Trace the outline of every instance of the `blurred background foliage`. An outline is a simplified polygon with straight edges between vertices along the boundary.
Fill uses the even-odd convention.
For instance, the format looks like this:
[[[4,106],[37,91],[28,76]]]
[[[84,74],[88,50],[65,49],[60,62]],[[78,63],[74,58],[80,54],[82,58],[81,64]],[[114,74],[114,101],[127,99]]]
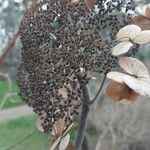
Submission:
[[[90,149],[96,145],[96,150],[110,150],[110,146],[112,150],[150,150],[150,102],[148,98],[139,98],[139,100],[132,104],[128,106],[123,105],[114,103],[108,100],[103,89],[102,94],[92,108],[89,117],[87,131],[88,132],[87,136],[88,142]],[[0,115],[3,110],[9,110],[20,106],[25,105],[18,95],[18,88],[16,84],[16,79],[15,77],[18,65],[21,61],[20,53],[21,49],[21,43],[19,39],[18,32],[19,25],[23,14],[30,5],[32,0],[0,0],[0,57],[1,55],[0,64],[0,68],[2,73],[9,76],[10,80],[4,76],[0,74]],[[0,116],[0,150],[48,150],[50,143],[51,139],[50,135],[42,133],[36,129],[36,118],[34,114],[24,117],[13,119],[7,119],[7,112],[5,116]],[[138,57],[145,62],[150,70],[150,46],[148,45],[143,47],[142,47],[138,54]],[[94,95],[96,92],[100,83],[101,76],[94,74],[93,75],[97,78],[92,80],[90,83],[91,94]],[[142,6],[150,2],[150,0],[142,0],[137,2]],[[74,128],[71,134],[72,139],[74,140],[76,133],[76,129]],[[16,112],[16,114],[20,112]]]

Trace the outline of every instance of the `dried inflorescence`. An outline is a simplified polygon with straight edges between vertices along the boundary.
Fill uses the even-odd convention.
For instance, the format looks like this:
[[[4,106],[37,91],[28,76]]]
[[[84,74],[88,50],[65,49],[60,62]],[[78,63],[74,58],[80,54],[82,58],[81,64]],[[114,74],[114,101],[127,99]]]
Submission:
[[[23,45],[22,52],[22,63],[18,72],[18,84],[20,88],[20,96],[26,101],[29,106],[33,107],[33,110],[39,115],[46,114],[43,126],[46,132],[51,132],[54,122],[60,118],[66,116],[66,123],[70,122],[71,116],[77,112],[82,100],[82,85],[87,84],[89,79],[87,75],[84,76],[78,80],[81,68],[86,72],[91,71],[106,73],[117,66],[117,58],[111,55],[111,48],[115,43],[115,36],[120,27],[130,23],[130,15],[128,14],[128,10],[134,10],[134,4],[132,0],[125,1],[123,0],[112,0],[108,2],[107,0],[98,0],[92,8],[87,7],[87,6],[83,0],[76,2],[65,0],[44,0],[39,2],[30,9],[23,18],[20,30],[21,40]],[[128,55],[134,54],[135,48],[128,53]],[[121,11],[124,10],[124,13]]]

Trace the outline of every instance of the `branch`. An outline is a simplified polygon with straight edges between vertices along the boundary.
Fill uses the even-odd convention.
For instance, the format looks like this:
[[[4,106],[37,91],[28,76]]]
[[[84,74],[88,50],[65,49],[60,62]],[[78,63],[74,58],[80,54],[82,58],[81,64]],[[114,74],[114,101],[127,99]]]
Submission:
[[[99,95],[102,89],[106,79],[106,73],[103,79],[99,89],[97,93],[93,99],[94,100],[91,100],[89,104],[91,105],[95,102]]]
[[[19,36],[19,30],[18,30],[11,40],[3,50],[1,50],[3,53],[0,58],[0,66],[1,68],[4,60],[7,56],[13,47],[14,47],[17,40]]]
[[[82,145],[84,138],[84,137],[86,126],[87,119],[89,111],[89,105],[84,103],[82,105],[81,117],[80,118],[79,127],[77,135],[76,144],[75,143],[76,150],[81,150]]]
[[[101,91],[104,84],[106,77],[106,73],[103,79],[102,83],[99,90],[98,91],[98,92],[92,101],[90,98],[90,94],[88,86],[83,84],[81,81],[82,81],[82,77],[81,73],[78,77],[78,80],[81,86],[83,96],[82,103],[82,107],[80,119],[78,132],[77,135],[75,147],[76,150],[81,150],[83,143],[83,141],[85,137],[85,133],[87,120],[90,107],[90,105],[92,105],[97,98]]]
[[[4,60],[8,55],[12,49],[15,45],[20,33],[20,29],[19,31],[20,27],[21,26],[18,26],[18,30],[17,31],[12,38],[11,41],[9,41],[5,48],[2,50],[0,50],[4,53],[0,56],[0,69],[3,65],[3,62]],[[24,13],[27,11],[28,7],[28,1],[24,0],[23,0],[23,4],[25,8],[25,12]],[[35,6],[36,1],[37,0],[32,0],[32,3],[31,8],[34,4]],[[23,15],[24,17],[24,14]]]
[[[90,98],[90,94],[87,86],[86,85],[82,85],[80,81],[81,77],[80,79],[81,75],[78,79],[81,85],[83,96],[82,105],[82,109],[80,118],[79,127],[78,131],[77,136],[75,147],[76,150],[81,150],[85,134],[86,124],[89,111],[90,104],[89,106]]]

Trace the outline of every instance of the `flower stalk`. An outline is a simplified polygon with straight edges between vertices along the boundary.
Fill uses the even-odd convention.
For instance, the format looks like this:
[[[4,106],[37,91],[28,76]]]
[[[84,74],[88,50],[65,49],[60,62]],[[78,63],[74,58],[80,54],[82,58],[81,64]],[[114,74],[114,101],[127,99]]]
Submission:
[[[91,100],[91,97],[88,85],[86,85],[82,84],[81,79],[82,78],[81,75],[81,73],[78,77],[78,79],[80,83],[82,91],[83,96],[82,103],[82,107],[80,119],[78,131],[77,135],[76,142],[75,146],[76,150],[81,150],[83,142],[85,135],[86,125],[89,112],[90,108],[90,107],[96,100],[101,92],[102,89],[105,82],[106,76],[106,74],[104,77],[100,86],[100,88],[97,93],[95,97],[93,97],[95,98]]]
[[[87,120],[88,115],[90,107],[89,100],[90,102],[90,94],[87,86],[85,85],[83,85],[82,88],[83,95],[82,108],[80,119],[78,131],[77,135],[76,144],[75,143],[76,150],[81,150],[82,144],[84,139],[86,126]]]

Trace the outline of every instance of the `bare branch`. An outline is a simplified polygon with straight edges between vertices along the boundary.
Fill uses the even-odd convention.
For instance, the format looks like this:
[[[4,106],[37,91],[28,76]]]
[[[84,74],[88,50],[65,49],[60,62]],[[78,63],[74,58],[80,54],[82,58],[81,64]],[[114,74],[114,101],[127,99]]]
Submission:
[[[3,62],[8,55],[11,51],[13,47],[14,47],[17,40],[19,36],[19,29],[14,35],[12,39],[11,38],[11,42],[10,40],[9,42],[3,50],[1,50],[3,53],[0,58],[0,67],[4,66],[3,65]]]
[[[80,83],[83,95],[82,104],[82,109],[80,119],[78,131],[77,135],[76,142],[75,146],[76,150],[81,150],[83,142],[85,135],[86,124],[89,111],[90,105],[89,106],[90,99],[90,95],[89,91],[88,86],[81,83],[81,81],[82,75],[81,75],[77,77],[79,78],[78,79]]]

